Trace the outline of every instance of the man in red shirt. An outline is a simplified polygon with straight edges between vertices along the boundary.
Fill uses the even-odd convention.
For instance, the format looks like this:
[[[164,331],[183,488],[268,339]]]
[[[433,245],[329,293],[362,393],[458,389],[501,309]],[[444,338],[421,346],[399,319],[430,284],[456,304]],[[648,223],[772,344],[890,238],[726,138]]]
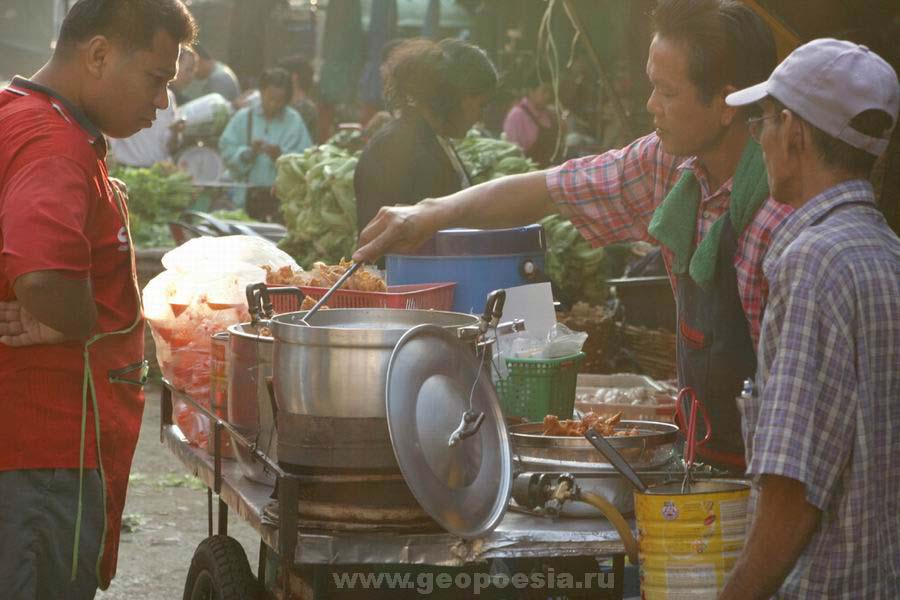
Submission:
[[[151,125],[157,110],[167,107],[167,84],[175,75],[179,44],[194,40],[195,22],[180,0],[79,0],[65,18],[52,59],[30,79],[16,78],[0,95],[0,292],[0,437],[0,584],[4,598],[93,598],[98,586],[105,589],[114,575],[120,523],[128,476],[143,410],[143,325],[125,202],[122,192],[109,180],[104,161],[107,149],[103,134],[123,138]]]
[[[725,105],[726,94],[768,77],[775,65],[775,44],[767,24],[746,5],[732,0],[660,0],[653,16],[655,34],[650,47],[647,71],[653,90],[646,107],[653,116],[656,130],[623,148],[567,162],[549,170],[503,178],[475,186],[446,198],[424,201],[412,207],[384,208],[362,232],[354,260],[372,260],[383,253],[412,251],[438,229],[450,227],[509,227],[536,221],[555,211],[570,219],[592,246],[603,246],[622,241],[641,240],[660,244],[676,297],[678,324],[677,357],[679,383],[693,388],[708,410],[712,432],[709,442],[697,450],[703,461],[741,474],[744,469],[744,453],[736,398],[740,393],[743,379],[755,375],[755,349],[767,290],[761,264],[774,230],[791,210],[770,199],[760,147],[748,134],[745,111]]]

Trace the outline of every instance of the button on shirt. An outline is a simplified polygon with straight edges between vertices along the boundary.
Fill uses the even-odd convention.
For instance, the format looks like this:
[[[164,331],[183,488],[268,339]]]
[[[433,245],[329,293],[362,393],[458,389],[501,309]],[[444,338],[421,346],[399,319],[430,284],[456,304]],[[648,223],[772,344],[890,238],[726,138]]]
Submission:
[[[871,184],[857,179],[833,187],[798,209],[777,232],[763,266],[771,287],[759,347],[758,397],[744,406],[744,431],[749,475],[776,474],[804,483],[807,500],[823,512],[820,525],[776,597],[782,598],[894,599],[900,597],[900,242],[875,206]]]
[[[732,179],[727,181],[717,189],[711,189],[707,176],[696,157],[685,159],[666,154],[657,135],[652,133],[621,149],[612,150],[600,155],[574,159],[547,171],[546,180],[549,193],[563,216],[570,219],[586,240],[595,248],[625,241],[644,241],[658,243],[646,231],[654,213],[686,168],[693,171],[700,185],[701,197],[697,220],[695,241],[702,240],[713,224],[727,211],[731,197]],[[758,341],[760,323],[767,293],[767,285],[762,272],[762,261],[771,239],[772,232],[792,210],[768,198],[739,237],[734,262],[736,268],[738,290],[754,344]],[[673,253],[663,246],[662,253],[674,290],[676,283],[672,273]]]

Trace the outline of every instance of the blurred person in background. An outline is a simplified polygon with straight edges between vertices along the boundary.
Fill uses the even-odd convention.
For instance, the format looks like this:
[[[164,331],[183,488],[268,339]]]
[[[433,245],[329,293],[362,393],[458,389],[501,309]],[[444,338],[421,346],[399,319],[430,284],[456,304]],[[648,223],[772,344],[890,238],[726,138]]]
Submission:
[[[477,47],[455,39],[436,42],[424,39],[413,39],[393,47],[382,66],[385,98],[389,109],[398,117],[382,127],[368,143],[361,156],[354,175],[354,185],[357,201],[357,217],[360,230],[373,218],[381,207],[399,204],[414,204],[425,198],[446,195],[470,186],[469,177],[448,138],[462,138],[482,116],[482,109],[497,87],[498,78],[496,70],[484,51]]]
[[[552,84],[549,80],[542,80],[535,68],[526,79],[526,93],[509,111],[504,121],[503,131],[508,140],[518,145],[526,155],[542,167],[549,166],[555,158],[564,156],[564,149],[556,147],[563,144],[564,136],[560,137],[560,124],[554,111],[554,96]]]
[[[197,57],[193,81],[187,86],[183,93],[188,101],[213,93],[218,93],[230,101],[235,101],[240,95],[240,85],[234,72],[225,64],[215,59],[204,46],[196,43],[195,48]]]
[[[293,90],[289,105],[300,114],[310,134],[314,136],[318,125],[318,107],[313,100],[314,78],[314,71],[309,61],[297,54],[279,61],[278,66],[290,74]]]
[[[260,101],[239,110],[230,120],[219,141],[219,151],[233,178],[237,181],[249,184],[252,188],[245,194],[239,193],[235,199],[237,204],[244,207],[249,216],[262,220],[276,220],[280,218],[277,199],[270,192],[276,176],[275,160],[283,154],[300,152],[312,145],[309,133],[300,114],[289,106],[293,88],[290,75],[284,69],[274,68],[264,72],[260,79]]]
[[[195,51],[189,47],[184,47],[180,50],[178,65],[178,71],[175,78],[169,85],[170,90],[174,93],[177,105],[179,106],[187,102],[188,98],[185,94],[187,87],[193,82],[196,73],[197,55]]]

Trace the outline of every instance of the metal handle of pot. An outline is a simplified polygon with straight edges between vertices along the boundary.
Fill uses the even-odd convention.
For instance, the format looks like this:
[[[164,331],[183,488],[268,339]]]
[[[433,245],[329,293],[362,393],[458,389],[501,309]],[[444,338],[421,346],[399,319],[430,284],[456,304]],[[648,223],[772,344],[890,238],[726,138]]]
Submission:
[[[491,327],[497,327],[502,316],[506,298],[506,292],[502,289],[492,291],[488,294],[483,315],[481,319],[481,332],[484,333]]]
[[[251,317],[251,324],[256,325],[261,321],[270,319],[275,315],[274,305],[272,301],[272,296],[295,296],[298,310],[305,298],[305,294],[299,288],[287,286],[281,287],[269,287],[264,283],[249,284],[246,289],[246,296]]]
[[[247,286],[245,291],[249,311],[251,318],[251,324],[255,326],[260,320],[267,319],[271,319],[274,309],[268,293],[268,289],[266,283],[254,283]]]

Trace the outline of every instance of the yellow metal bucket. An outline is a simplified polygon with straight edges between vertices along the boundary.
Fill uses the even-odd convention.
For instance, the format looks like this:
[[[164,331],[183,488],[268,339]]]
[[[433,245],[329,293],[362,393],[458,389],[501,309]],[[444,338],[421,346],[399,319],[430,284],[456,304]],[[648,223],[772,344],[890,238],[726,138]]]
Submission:
[[[635,513],[638,531],[639,557],[642,600],[714,600],[722,589],[727,575],[733,566],[744,545],[747,525],[747,505],[750,488],[749,483],[738,480],[712,480],[693,483],[690,494],[680,494],[681,484],[677,483],[655,486],[644,493],[635,492]]]

